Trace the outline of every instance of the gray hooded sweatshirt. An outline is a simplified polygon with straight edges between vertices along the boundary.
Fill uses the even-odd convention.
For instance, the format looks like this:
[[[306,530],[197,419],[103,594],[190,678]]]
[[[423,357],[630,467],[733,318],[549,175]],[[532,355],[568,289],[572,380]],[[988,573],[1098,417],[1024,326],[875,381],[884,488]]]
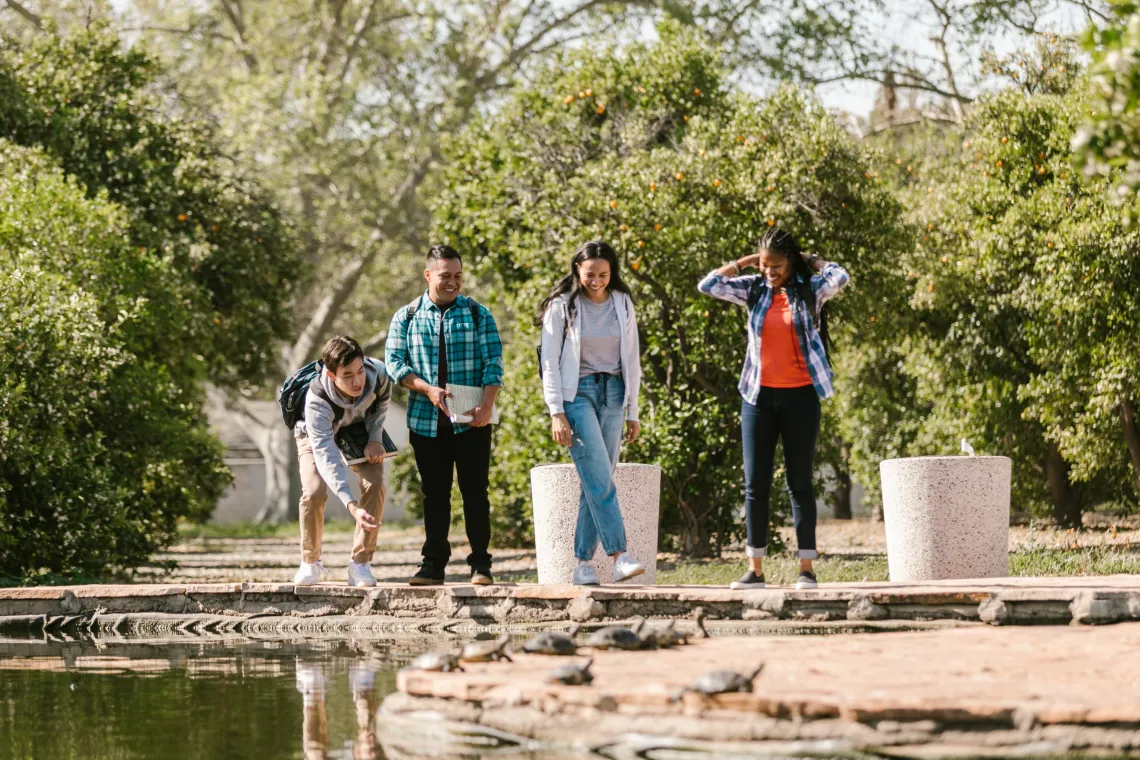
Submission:
[[[329,403],[315,393],[307,393],[303,418],[297,422],[294,432],[296,438],[310,437],[317,470],[326,484],[346,506],[355,499],[350,489],[346,462],[334,439],[335,434],[344,426],[363,420],[369,434],[369,442],[380,442],[391,392],[391,383],[383,364],[367,357],[364,361],[366,378],[364,390],[356,399],[345,396],[340,392],[326,372],[322,371],[310,386],[319,384],[329,399],[343,410],[340,420],[335,423],[333,410]],[[378,398],[380,402],[375,413],[370,415],[366,412]]]

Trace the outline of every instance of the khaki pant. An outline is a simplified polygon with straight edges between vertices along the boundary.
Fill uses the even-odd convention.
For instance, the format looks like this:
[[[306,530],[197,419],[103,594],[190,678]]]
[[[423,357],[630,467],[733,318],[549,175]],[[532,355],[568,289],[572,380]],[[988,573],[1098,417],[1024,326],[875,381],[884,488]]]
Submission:
[[[300,469],[302,493],[299,506],[301,537],[302,561],[311,564],[321,559],[323,531],[324,509],[328,493],[328,489],[317,469],[311,443],[308,436],[296,439]],[[365,463],[351,467],[360,478],[361,494],[359,505],[380,524],[382,520],[386,496],[383,462],[376,464]],[[379,528],[369,531],[363,529],[357,524],[355,531],[351,558],[354,563],[370,564],[377,542]]]

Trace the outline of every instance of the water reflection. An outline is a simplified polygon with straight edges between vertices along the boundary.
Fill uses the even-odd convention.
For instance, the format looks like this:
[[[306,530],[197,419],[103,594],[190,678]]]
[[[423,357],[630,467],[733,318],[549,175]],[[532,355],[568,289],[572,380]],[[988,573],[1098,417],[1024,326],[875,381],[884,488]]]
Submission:
[[[421,637],[348,639],[334,642],[315,640],[256,640],[219,637],[199,639],[150,640],[40,641],[0,639],[0,757],[39,758],[221,758],[388,758],[378,737],[376,713],[384,697],[395,690],[395,672],[422,650],[451,646],[444,640]]]

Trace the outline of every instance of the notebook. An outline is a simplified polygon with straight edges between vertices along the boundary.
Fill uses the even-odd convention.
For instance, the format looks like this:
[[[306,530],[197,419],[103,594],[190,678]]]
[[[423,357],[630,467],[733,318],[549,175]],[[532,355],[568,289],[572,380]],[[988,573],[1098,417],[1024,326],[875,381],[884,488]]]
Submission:
[[[359,436],[352,436],[357,432],[355,429],[351,431],[345,430],[346,435],[338,434],[337,442],[345,456],[347,465],[352,466],[365,463],[369,460],[362,456],[364,446],[367,442],[367,432],[364,431],[364,440],[351,440]],[[384,449],[384,460],[396,456],[399,452],[398,448],[389,436],[385,429],[382,433],[382,442]],[[363,426],[359,426],[362,431]]]
[[[484,388],[477,386],[459,385],[448,383],[446,390],[453,395],[447,402],[451,420],[453,424],[465,424],[471,422],[473,418],[468,412],[481,404],[483,399]],[[499,411],[497,406],[493,406],[491,424],[499,424]]]

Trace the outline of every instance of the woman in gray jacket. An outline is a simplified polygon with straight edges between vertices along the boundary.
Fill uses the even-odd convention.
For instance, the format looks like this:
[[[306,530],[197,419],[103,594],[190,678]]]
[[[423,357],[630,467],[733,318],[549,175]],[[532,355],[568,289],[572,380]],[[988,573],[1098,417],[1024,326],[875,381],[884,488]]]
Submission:
[[[589,241],[574,254],[569,274],[560,279],[542,304],[535,321],[542,327],[541,358],[544,399],[552,419],[552,438],[569,449],[582,485],[574,549],[579,562],[572,577],[576,585],[597,585],[599,580],[590,563],[600,539],[604,551],[614,559],[614,581],[620,581],[643,574],[644,568],[627,550],[626,536],[613,476],[619,457],[624,428],[624,442],[631,443],[639,437],[638,398],[641,375],[637,326],[631,293],[621,278],[614,249],[606,242]]]

